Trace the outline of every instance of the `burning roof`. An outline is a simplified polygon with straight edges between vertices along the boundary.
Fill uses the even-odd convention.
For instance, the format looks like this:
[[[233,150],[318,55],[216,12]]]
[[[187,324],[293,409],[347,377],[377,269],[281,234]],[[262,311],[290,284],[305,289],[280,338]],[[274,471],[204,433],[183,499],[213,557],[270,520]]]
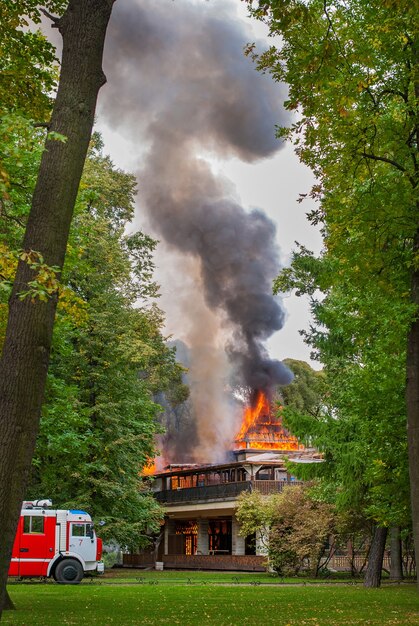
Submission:
[[[305,448],[298,442],[297,438],[292,435],[283,427],[281,417],[273,415],[272,406],[266,394],[259,390],[255,395],[255,401],[245,409],[241,427],[235,438],[235,449],[254,449],[291,451],[292,450],[301,450]]]

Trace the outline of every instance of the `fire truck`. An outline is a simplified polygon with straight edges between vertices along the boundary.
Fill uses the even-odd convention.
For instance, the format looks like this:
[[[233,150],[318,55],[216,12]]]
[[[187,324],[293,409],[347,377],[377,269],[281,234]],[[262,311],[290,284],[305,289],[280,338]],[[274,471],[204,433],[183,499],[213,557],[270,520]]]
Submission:
[[[24,501],[15,538],[9,570],[9,576],[26,577],[53,577],[57,582],[69,584],[80,582],[85,573],[92,572],[104,573],[104,566],[101,560],[102,552],[102,540],[96,536],[92,520],[89,514],[80,510],[56,510],[48,508],[53,505],[50,500]]]

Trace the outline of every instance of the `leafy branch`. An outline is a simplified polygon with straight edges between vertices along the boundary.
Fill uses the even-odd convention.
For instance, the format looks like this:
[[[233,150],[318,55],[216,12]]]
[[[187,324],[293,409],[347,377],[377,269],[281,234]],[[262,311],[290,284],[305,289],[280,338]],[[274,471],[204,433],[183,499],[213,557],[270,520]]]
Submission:
[[[23,300],[28,297],[34,302],[37,300],[45,302],[54,295],[58,293],[60,287],[60,283],[58,276],[61,271],[59,267],[55,266],[50,266],[45,263],[42,254],[36,251],[29,250],[18,252],[18,259],[26,263],[35,274],[34,279],[28,282],[28,290],[19,293],[19,299]]]

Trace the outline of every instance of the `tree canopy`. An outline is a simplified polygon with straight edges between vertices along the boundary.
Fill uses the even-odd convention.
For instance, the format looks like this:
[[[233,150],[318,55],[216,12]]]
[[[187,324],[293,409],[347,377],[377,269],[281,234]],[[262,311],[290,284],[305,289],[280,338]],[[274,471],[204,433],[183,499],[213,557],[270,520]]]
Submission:
[[[53,50],[42,35],[27,28],[28,21],[40,22],[40,6],[30,0],[6,1],[1,8],[2,55],[1,59],[0,170],[0,339],[2,350],[0,369],[0,613],[4,606],[7,572],[21,503],[29,490],[54,489],[56,505],[81,504],[108,521],[104,536],[137,547],[146,528],[157,530],[161,512],[140,479],[141,468],[154,453],[153,439],[159,408],[153,401],[153,394],[181,383],[181,373],[161,334],[162,314],[149,300],[157,291],[152,279],[154,241],[142,233],[124,234],[133,214],[134,178],[116,169],[108,157],[103,156],[96,136],[79,186],[89,144],[98,92],[106,79],[101,68],[104,39],[114,0],[53,1],[45,3],[47,10],[60,13],[49,17],[64,39],[58,91],[55,97],[56,71]],[[38,428],[46,381],[48,390],[39,437]],[[57,302],[59,311],[53,338],[53,329]],[[36,440],[37,448],[31,474],[32,458]],[[50,352],[52,357],[49,377],[47,381]]]
[[[153,252],[157,243],[144,233],[132,231],[136,178],[116,168],[109,157],[103,154],[103,144],[99,134],[94,134],[87,156],[75,206],[64,267],[47,265],[43,246],[36,250],[24,248],[24,237],[31,211],[32,199],[44,152],[45,140],[65,146],[69,138],[49,129],[57,71],[53,48],[41,33],[28,29],[28,22],[40,23],[39,4],[28,1],[1,5],[4,52],[0,60],[3,80],[0,87],[4,92],[0,113],[1,203],[0,222],[0,347],[5,340],[7,319],[18,261],[26,264],[32,270],[32,279],[16,297],[33,310],[45,303],[58,302],[45,399],[30,481],[24,496],[37,498],[46,493],[57,506],[84,506],[95,516],[107,522],[101,536],[131,547],[139,547],[146,541],[145,532],[158,531],[162,513],[142,477],[142,468],[156,455],[154,436],[160,430],[159,419],[161,408],[153,399],[163,393],[169,398],[187,398],[187,390],[182,381],[182,369],[176,364],[174,349],[169,348],[162,334],[163,315],[154,302],[159,290],[153,279]],[[62,12],[68,3],[52,1],[46,5],[48,10]]]
[[[54,333],[46,396],[34,460],[34,469],[29,494],[35,498],[40,493],[46,494],[61,506],[82,506],[107,523],[102,530],[102,536],[133,547],[144,543],[146,527],[158,531],[162,513],[142,481],[141,470],[155,455],[154,437],[159,428],[160,407],[152,399],[159,393],[182,386],[180,367],[176,364],[173,350],[168,347],[161,332],[163,316],[151,298],[156,295],[156,286],[152,279],[153,264],[152,255],[156,242],[141,232],[125,234],[133,213],[133,202],[136,183],[134,177],[115,168],[108,156],[103,156],[100,137],[95,134],[87,160],[71,229]]]
[[[251,12],[268,24],[271,34],[281,36],[281,44],[258,56],[253,46],[248,47],[261,69],[289,85],[287,108],[297,114],[290,128],[281,128],[278,134],[292,142],[300,159],[311,168],[317,179],[309,195],[318,205],[307,215],[312,224],[321,227],[325,248],[318,258],[301,245],[294,253],[291,267],[282,272],[275,284],[276,291],[294,290],[311,296],[314,324],[305,334],[323,364],[327,391],[321,416],[287,414],[290,425],[297,436],[311,435],[313,443],[325,451],[326,464],[318,472],[333,471],[343,488],[340,497],[360,506],[380,524],[388,525],[408,518],[407,469],[407,446],[409,442],[411,493],[416,549],[419,550],[418,469],[417,425],[419,421],[417,340],[418,286],[418,124],[417,101],[419,90],[417,54],[418,15],[414,7],[405,1],[351,0],[268,1],[248,2]],[[409,441],[405,437],[408,417]]]

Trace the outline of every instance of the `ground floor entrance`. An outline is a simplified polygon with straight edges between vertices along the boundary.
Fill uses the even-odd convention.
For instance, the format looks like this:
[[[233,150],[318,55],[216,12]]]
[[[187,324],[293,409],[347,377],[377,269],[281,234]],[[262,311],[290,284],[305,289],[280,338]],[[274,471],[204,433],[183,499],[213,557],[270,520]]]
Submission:
[[[165,527],[165,547],[164,554],[175,555],[218,555],[222,554],[227,555],[232,554],[233,546],[233,521],[230,516],[229,518],[186,520],[167,520]]]
[[[188,569],[246,571],[266,571],[267,564],[265,555],[259,550],[262,543],[255,537],[243,537],[240,533],[240,525],[233,511],[210,511],[208,509],[204,511],[194,512],[195,515],[186,516],[190,511],[186,512],[180,511],[166,517],[163,531],[153,552],[146,554],[138,554],[124,555],[124,565],[145,567],[157,561],[165,569]]]

